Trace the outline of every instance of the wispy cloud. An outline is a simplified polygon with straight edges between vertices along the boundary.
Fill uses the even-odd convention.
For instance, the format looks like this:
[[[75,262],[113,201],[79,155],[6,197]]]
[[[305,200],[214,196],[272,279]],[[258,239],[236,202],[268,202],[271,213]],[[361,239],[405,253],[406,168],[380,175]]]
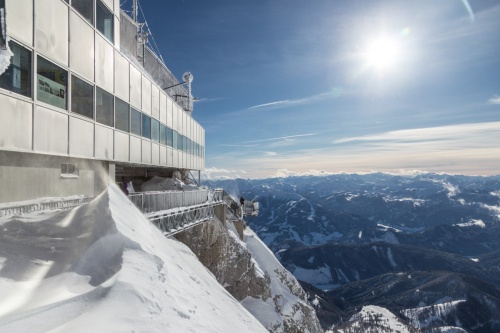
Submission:
[[[489,105],[490,104],[499,105],[500,103],[500,96],[496,95],[493,96],[493,97],[488,100]]]
[[[207,167],[202,173],[202,177],[205,179],[232,179],[239,178],[247,173],[245,170],[227,169],[220,168],[214,167]]]
[[[414,144],[420,146],[427,144],[433,145],[438,149],[468,147],[472,146],[491,147],[496,147],[497,143],[492,138],[500,138],[500,122],[489,122],[485,123],[479,123],[432,127],[391,131],[370,135],[351,137],[334,140],[333,144],[342,144],[358,142],[364,142],[381,143],[385,145],[391,143],[405,145]]]
[[[338,89],[334,89],[331,91],[326,92],[297,99],[291,99],[276,101],[271,102],[257,105],[247,108],[246,110],[266,109],[273,109],[282,108],[295,105],[301,105],[310,103],[325,99],[331,98],[335,98],[340,96],[345,95],[345,91]]]
[[[256,105],[248,108],[249,110],[254,109],[266,107],[276,106],[284,104],[292,104],[297,103],[296,101],[286,100],[281,100],[283,101],[278,101],[262,104]],[[297,101],[299,101],[298,99]]]
[[[255,143],[271,141],[285,140],[290,139],[301,137],[304,137],[317,135],[317,133],[310,133],[306,134],[302,134],[286,136],[272,138],[257,140],[248,141],[240,142],[242,144]]]
[[[428,172],[479,175],[493,175],[498,174],[498,165],[500,165],[500,122],[489,122],[392,131],[362,136],[350,137],[331,141],[332,145],[319,146],[315,148],[278,151],[278,155],[272,156],[264,154],[242,154],[236,159],[227,157],[213,162],[227,164],[231,161],[231,168],[246,169],[248,178],[277,176],[276,170],[287,169],[291,172],[280,172],[281,176],[287,174],[307,174],[312,170],[323,170],[327,173],[350,172],[348,173],[375,172],[397,173],[418,171]]]
[[[197,103],[205,103],[217,101],[221,100],[225,100],[226,98],[221,97],[219,98],[205,98],[195,99],[194,102]]]

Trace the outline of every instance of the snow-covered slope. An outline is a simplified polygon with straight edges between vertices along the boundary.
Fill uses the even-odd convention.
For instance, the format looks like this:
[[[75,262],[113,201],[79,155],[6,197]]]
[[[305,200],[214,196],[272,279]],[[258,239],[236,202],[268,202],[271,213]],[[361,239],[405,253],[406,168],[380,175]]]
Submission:
[[[366,333],[391,332],[408,333],[415,332],[414,328],[410,327],[404,323],[391,312],[388,310],[382,307],[370,305],[371,306],[364,306],[359,313],[355,314],[348,322],[340,327],[327,332],[331,333],[333,332],[338,333],[361,332]]]
[[[128,200],[116,186],[112,186],[92,202],[73,210],[40,216],[28,216],[0,222],[0,332],[234,332],[268,332],[265,328],[224,289],[186,246],[176,240],[166,239]]]

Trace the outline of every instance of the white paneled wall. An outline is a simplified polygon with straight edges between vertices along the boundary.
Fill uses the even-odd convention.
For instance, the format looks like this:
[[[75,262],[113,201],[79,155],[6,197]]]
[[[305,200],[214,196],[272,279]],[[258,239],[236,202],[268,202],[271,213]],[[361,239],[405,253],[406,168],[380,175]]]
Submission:
[[[67,66],[68,62],[68,8],[62,1],[44,0],[35,0],[36,20],[35,19],[36,26],[35,32],[36,34],[36,47],[39,52],[48,57],[58,62]],[[22,21],[26,21],[26,17]],[[11,0],[7,2],[13,2]],[[25,29],[23,26],[21,29]]]
[[[130,89],[129,71],[130,65],[126,58],[121,55],[118,51],[115,51],[115,69],[114,73],[115,77],[115,95],[125,101],[129,103]]]
[[[0,148],[24,150],[30,150],[32,147],[32,111],[33,105],[23,101],[0,94],[0,144]]]
[[[109,41],[96,31],[94,25],[86,20],[63,0],[6,0],[7,24],[10,39],[30,51],[33,65],[31,79],[37,79],[37,55],[41,55],[46,59],[61,68],[51,73],[60,76],[60,81],[67,79],[68,84],[66,92],[67,103],[71,103],[71,75],[80,76],[93,86],[95,100],[95,89],[99,87],[116,96],[138,110],[199,144],[204,146],[204,130],[158,86],[120,52],[120,0],[102,0],[109,9],[115,11],[114,44]],[[64,110],[37,101],[37,85],[33,84],[34,90],[28,98],[0,88],[0,149],[25,151],[93,159],[97,159],[185,168],[196,168],[204,160],[195,156],[107,126],[103,126],[94,120],[72,112],[70,105]]]
[[[113,143],[114,131],[107,127],[101,126],[96,124],[95,129],[95,157],[100,159],[109,160],[113,159],[114,153],[114,147]],[[125,145],[128,149],[128,136],[127,141]]]
[[[36,106],[34,114],[34,151],[37,152],[54,154],[67,155],[68,151],[68,115],[45,108],[46,107]]]
[[[130,142],[129,135],[118,131],[114,131],[114,159],[118,161],[127,161],[131,160],[129,153],[130,149],[129,140]]]
[[[114,50],[107,40],[100,36],[101,35],[96,34],[95,39],[95,81],[98,86],[110,92],[114,92]]]
[[[6,24],[8,28],[8,34],[14,37],[28,45],[33,45],[33,21],[25,18],[33,18],[33,0],[19,0],[11,1],[7,0],[6,3],[6,20],[7,20]]]
[[[94,123],[90,121],[84,120],[74,117],[70,117],[69,140],[70,145],[69,154],[75,157],[84,157],[93,158],[94,154]]]
[[[148,79],[143,75],[142,78],[142,111],[147,114],[151,115],[151,86],[151,81]]]
[[[94,81],[94,29],[76,13],[71,12],[70,17],[70,65],[72,70],[84,77],[90,81]]]
[[[142,95],[141,91],[142,83],[141,84],[142,79],[142,75],[138,69],[131,65],[129,65],[130,67],[130,104],[134,107],[138,109],[141,109],[141,105]]]

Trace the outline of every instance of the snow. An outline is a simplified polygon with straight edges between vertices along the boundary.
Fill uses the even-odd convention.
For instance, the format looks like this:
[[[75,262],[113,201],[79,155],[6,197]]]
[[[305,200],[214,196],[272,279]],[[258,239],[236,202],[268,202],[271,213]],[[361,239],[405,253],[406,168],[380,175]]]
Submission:
[[[7,45],[7,49],[0,49],[0,75],[1,75],[7,70],[10,65],[10,60],[13,55],[13,54],[9,48],[8,47],[8,42]]]
[[[293,318],[297,321],[306,321],[306,318],[301,318],[305,314],[300,311],[296,311],[296,304],[301,303],[308,307],[307,301],[300,298],[292,293],[291,290],[297,291],[301,290],[300,285],[290,272],[285,269],[276,258],[271,251],[249,227],[244,230],[244,241],[249,252],[259,265],[258,269],[269,276],[271,283],[271,287],[272,297],[265,299],[267,300],[248,297],[241,301],[241,304],[261,322],[266,327],[277,333],[284,332],[282,322],[286,317]]]
[[[304,281],[316,286],[319,285],[326,285],[332,283],[332,278],[330,268],[327,264],[317,269],[308,269],[296,266],[294,272],[293,270],[293,275],[299,280]]]
[[[224,289],[186,246],[176,240],[168,239],[141,214],[116,185],[112,186],[90,203],[68,211],[39,215],[37,223],[30,222],[30,216],[2,221],[0,231],[0,257],[2,257],[0,275],[0,332],[229,332],[268,332],[265,328]]]
[[[154,175],[151,179],[143,183],[140,189],[145,192],[148,191],[161,191],[174,190],[191,189],[195,189],[198,187],[190,184],[186,184],[178,179],[172,178],[166,178],[155,176]]]
[[[486,209],[495,214],[497,214],[496,216],[499,220],[500,218],[500,206],[489,205],[481,203],[480,206],[485,209]]]
[[[391,248],[389,246],[387,249],[387,256],[392,266],[392,267],[396,268],[397,266],[396,262],[395,262],[393,257]]]
[[[392,230],[396,232],[396,233],[400,233],[402,232],[401,230],[394,227],[389,226],[378,223],[377,226],[380,227],[383,231]]]
[[[453,310],[461,303],[465,302],[465,300],[456,300],[438,304],[410,309],[402,310],[401,313],[407,317],[410,323],[414,326],[422,328],[428,327],[441,322],[446,316],[449,312]]]
[[[408,327],[390,311],[382,307],[372,305],[364,306],[363,307],[360,312],[351,317],[350,322],[354,322],[350,327],[345,330],[341,329],[338,329],[338,332],[353,332],[352,328],[361,328],[361,324],[369,322],[370,317],[373,318],[377,317],[377,325],[372,328],[367,330],[367,332],[377,332],[382,331],[380,327],[387,328],[387,331],[391,332],[410,333]],[[366,325],[362,327],[367,328]]]
[[[462,227],[468,227],[477,226],[481,228],[485,228],[486,226],[484,222],[480,219],[471,219],[470,221],[465,223],[461,223],[455,224],[455,226]]]

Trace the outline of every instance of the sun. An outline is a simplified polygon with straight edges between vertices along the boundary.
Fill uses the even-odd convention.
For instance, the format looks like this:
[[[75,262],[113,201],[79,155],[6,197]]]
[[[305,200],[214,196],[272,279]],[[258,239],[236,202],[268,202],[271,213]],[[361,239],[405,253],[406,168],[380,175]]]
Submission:
[[[401,48],[397,41],[388,37],[380,37],[375,39],[374,39],[367,43],[367,47],[363,53],[364,59],[367,66],[376,70],[381,71],[387,71],[396,68],[397,64],[400,59],[401,52]]]

